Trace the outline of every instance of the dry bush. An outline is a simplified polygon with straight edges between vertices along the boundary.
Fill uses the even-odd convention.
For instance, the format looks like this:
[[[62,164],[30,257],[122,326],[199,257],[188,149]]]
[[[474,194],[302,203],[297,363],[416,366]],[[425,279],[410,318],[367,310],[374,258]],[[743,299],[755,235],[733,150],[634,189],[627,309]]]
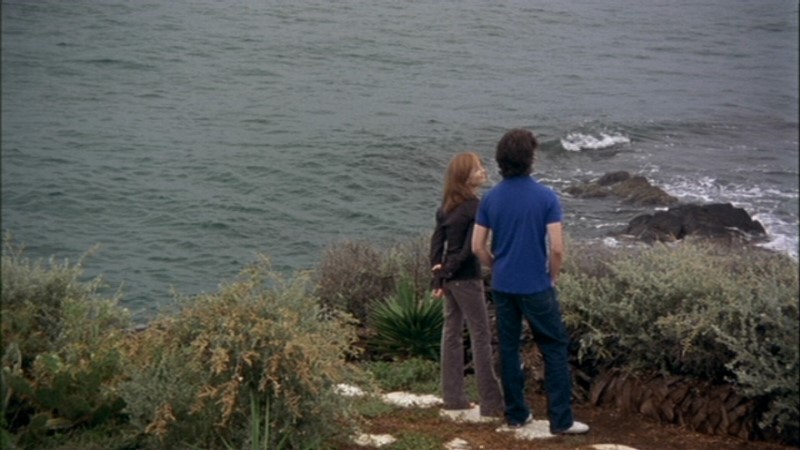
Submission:
[[[121,418],[120,412],[124,404],[112,388],[122,375],[120,345],[126,335],[130,320],[129,312],[117,305],[117,298],[103,299],[96,292],[103,286],[100,277],[82,283],[83,258],[77,264],[60,263],[51,258],[47,265],[41,261],[32,261],[23,256],[22,249],[14,246],[7,237],[2,260],[2,341],[3,349],[1,394],[4,430],[15,434],[3,436],[24,446],[38,446],[48,434],[68,432],[78,427],[93,426]]]
[[[366,241],[345,241],[334,245],[326,249],[316,269],[316,287],[315,294],[326,308],[347,312],[357,319],[364,326],[368,326],[369,317],[378,303],[394,295],[401,278],[409,279],[417,296],[422,297],[430,288],[431,278],[428,251],[429,242],[427,236],[420,236],[393,244],[383,250]]]
[[[368,242],[344,241],[326,249],[316,270],[317,283],[315,294],[325,308],[342,311],[349,313],[363,325],[367,320],[374,303],[388,296],[394,287],[394,280],[391,273],[384,272],[383,253]]]
[[[411,283],[417,297],[423,297],[430,291],[432,278],[429,251],[430,253],[430,234],[421,234],[403,241],[398,242],[391,246],[386,257],[384,271],[393,274],[396,286],[401,279]]]
[[[87,282],[80,281],[84,271],[84,261],[90,256],[91,250],[73,265],[67,260],[60,262],[53,257],[46,262],[39,260],[31,260],[24,256],[24,249],[20,246],[15,246],[8,234],[4,239],[2,263],[2,331],[4,349],[12,343],[16,343],[22,356],[23,365],[28,368],[39,353],[59,349],[65,325],[65,304],[66,300],[90,301],[99,300],[98,291],[103,285],[102,279],[98,277]]]
[[[347,399],[334,393],[335,385],[358,375],[345,361],[356,334],[351,320],[334,313],[324,315],[318,301],[310,293],[309,276],[300,273],[288,281],[274,273],[266,260],[242,272],[239,279],[222,287],[218,293],[182,300],[182,308],[177,314],[159,319],[134,339],[129,350],[131,380],[120,386],[133,422],[150,435],[159,438],[153,442],[164,448],[187,447],[216,448],[319,448],[333,439],[350,431],[352,423]]]

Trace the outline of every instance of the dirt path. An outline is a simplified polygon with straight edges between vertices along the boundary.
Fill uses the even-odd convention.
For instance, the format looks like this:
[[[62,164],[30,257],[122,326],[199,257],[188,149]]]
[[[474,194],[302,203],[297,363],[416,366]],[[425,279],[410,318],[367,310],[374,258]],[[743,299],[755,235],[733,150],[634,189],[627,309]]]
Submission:
[[[732,437],[712,436],[696,432],[683,428],[655,423],[639,415],[632,414],[624,415],[610,407],[599,408],[581,404],[575,404],[575,418],[592,426],[589,434],[580,436],[560,436],[531,440],[518,439],[513,432],[498,431],[502,423],[459,423],[441,415],[439,407],[416,407],[406,408],[371,419],[365,432],[372,434],[389,434],[397,438],[413,436],[432,436],[445,443],[458,439],[466,442],[468,446],[459,448],[474,450],[525,450],[529,449],[546,450],[591,450],[601,448],[611,450],[615,448],[612,444],[640,450],[704,450],[708,449],[743,450],[787,450],[797,448],[762,442],[746,441]],[[540,414],[545,410],[544,398],[537,395],[529,398],[536,419],[543,419]],[[367,448],[353,444],[348,450]],[[607,447],[596,447],[603,444]]]

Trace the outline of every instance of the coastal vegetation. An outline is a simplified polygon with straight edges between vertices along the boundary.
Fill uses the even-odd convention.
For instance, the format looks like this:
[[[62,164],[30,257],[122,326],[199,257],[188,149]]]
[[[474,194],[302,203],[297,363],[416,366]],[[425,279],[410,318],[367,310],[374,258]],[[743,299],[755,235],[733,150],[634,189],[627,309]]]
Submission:
[[[176,308],[135,329],[119,295],[101,296],[103,280],[83,278],[83,261],[31,260],[7,238],[2,255],[2,448],[114,448],[123,449],[196,448],[346,448],[348,440],[368,418],[392,412],[372,401],[340,395],[339,385],[357,385],[369,392],[399,389],[435,391],[438,365],[431,343],[439,332],[419,333],[419,326],[435,330],[437,320],[428,295],[430,279],[424,236],[381,249],[370,242],[340,242],[327,249],[314,270],[279,275],[262,256],[214,293],[176,299]],[[638,396],[637,410],[645,414],[652,408],[662,420],[693,426],[693,419],[707,412],[696,428],[711,433],[732,433],[750,439],[767,439],[798,444],[800,361],[797,262],[782,255],[750,247],[736,247],[690,242],[614,248],[570,241],[569,260],[559,285],[564,315],[573,340],[576,394],[594,403]],[[742,413],[741,426],[734,430],[730,416],[726,427],[705,425],[714,400]],[[676,386],[689,392],[720,392],[725,387],[725,399],[684,394],[669,413],[666,398],[677,398]],[[430,440],[425,434],[406,441]],[[667,380],[654,388],[653,380]]]
[[[737,434],[744,437],[772,435],[796,442],[800,417],[800,390],[796,381],[800,372],[800,314],[798,310],[798,266],[795,260],[754,247],[715,245],[701,241],[670,246],[662,244],[625,251],[587,247],[575,252],[560,282],[560,292],[579,367],[593,380],[594,395],[599,396],[605,387],[596,376],[611,369],[623,369],[622,379],[631,373],[646,374],[658,373],[669,379],[652,390],[673,391],[669,394],[646,396],[633,406],[642,411],[644,402],[650,400],[654,418],[686,425],[708,432]],[[684,383],[684,379],[701,380],[712,385],[729,385],[721,399],[705,398],[708,408],[696,406],[702,396],[688,395],[692,388],[714,389],[707,385]],[[635,390],[636,383],[616,382],[616,389]]]

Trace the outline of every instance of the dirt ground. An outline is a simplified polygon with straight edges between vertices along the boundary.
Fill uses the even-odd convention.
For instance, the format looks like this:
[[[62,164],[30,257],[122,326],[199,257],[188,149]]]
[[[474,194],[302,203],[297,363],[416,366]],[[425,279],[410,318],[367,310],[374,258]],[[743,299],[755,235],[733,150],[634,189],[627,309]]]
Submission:
[[[546,450],[589,450],[593,444],[617,444],[640,450],[704,450],[708,449],[739,450],[785,450],[798,448],[764,442],[746,441],[732,437],[711,436],[675,426],[660,424],[637,414],[624,415],[610,407],[593,407],[587,404],[575,404],[575,419],[589,424],[592,430],[585,436],[561,436],[544,439],[530,440],[518,440],[512,433],[496,431],[500,424],[456,423],[446,418],[439,417],[439,408],[417,409],[413,408],[371,419],[368,427],[364,432],[374,434],[390,434],[398,438],[409,433],[439,437],[444,443],[456,438],[468,441],[471,450],[525,450],[529,449]],[[535,419],[542,419],[546,401],[539,395],[532,395],[530,399]],[[353,445],[352,450],[366,448]]]

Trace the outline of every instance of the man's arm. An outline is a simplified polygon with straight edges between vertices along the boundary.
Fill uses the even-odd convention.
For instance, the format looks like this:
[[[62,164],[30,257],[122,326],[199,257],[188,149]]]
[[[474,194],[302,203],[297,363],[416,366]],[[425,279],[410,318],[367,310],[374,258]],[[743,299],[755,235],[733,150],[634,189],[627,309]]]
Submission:
[[[565,250],[563,240],[563,228],[561,222],[547,224],[547,229],[549,244],[549,270],[554,287],[557,283],[565,257]]]
[[[472,235],[471,245],[473,253],[478,257],[482,264],[491,269],[493,262],[493,256],[487,246],[488,243],[489,229],[479,224],[475,224]]]

